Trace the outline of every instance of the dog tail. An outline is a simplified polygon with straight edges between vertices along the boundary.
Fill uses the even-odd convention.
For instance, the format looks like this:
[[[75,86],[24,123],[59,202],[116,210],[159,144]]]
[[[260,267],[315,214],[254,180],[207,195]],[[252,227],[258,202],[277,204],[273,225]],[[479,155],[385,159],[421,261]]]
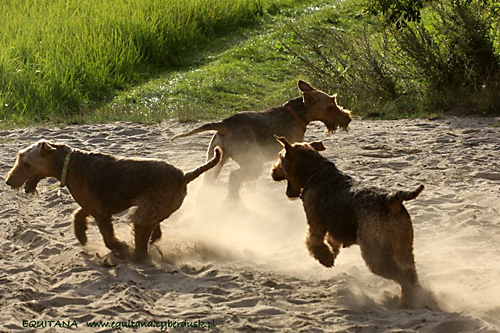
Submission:
[[[190,136],[194,134],[206,131],[215,131],[219,132],[223,135],[228,133],[229,131],[225,124],[224,124],[220,122],[215,122],[217,123],[211,123],[205,124],[199,127],[188,132],[178,134],[174,136],[169,141],[173,141],[178,138]]]
[[[388,197],[388,202],[390,207],[395,209],[400,207],[399,206],[403,203],[401,202],[406,201],[414,199],[423,191],[424,187],[424,185],[420,185],[418,188],[413,191],[398,191]]]
[[[221,149],[217,146],[215,149],[215,156],[209,161],[203,165],[197,168],[196,169],[186,173],[183,180],[185,184],[187,184],[192,181],[198,177],[203,173],[209,170],[217,165],[221,159],[222,153]]]

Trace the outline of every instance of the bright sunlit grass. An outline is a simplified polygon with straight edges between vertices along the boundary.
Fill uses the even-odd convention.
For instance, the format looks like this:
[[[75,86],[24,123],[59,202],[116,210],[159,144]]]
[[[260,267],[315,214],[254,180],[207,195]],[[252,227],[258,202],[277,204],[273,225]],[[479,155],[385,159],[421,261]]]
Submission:
[[[141,79],[141,70],[160,65],[163,69],[180,65],[183,57],[205,43],[210,37],[226,33],[233,28],[250,24],[255,16],[262,14],[262,0],[58,0],[3,0],[0,4],[1,19],[0,24],[0,119],[18,123],[36,120],[46,120],[55,115],[68,116],[92,107],[112,96],[113,92]]]

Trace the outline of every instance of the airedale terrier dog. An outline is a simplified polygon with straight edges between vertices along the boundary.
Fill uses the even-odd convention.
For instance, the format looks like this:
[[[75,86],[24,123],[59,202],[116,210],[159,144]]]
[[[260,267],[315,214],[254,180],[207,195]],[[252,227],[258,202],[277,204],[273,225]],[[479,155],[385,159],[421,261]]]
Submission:
[[[219,165],[203,177],[211,183],[218,177],[225,162],[230,158],[236,162],[240,168],[231,172],[229,182],[229,197],[238,197],[241,185],[248,182],[257,180],[260,176],[265,162],[273,160],[281,148],[275,140],[273,135],[279,135],[293,142],[303,141],[307,125],[312,121],[320,121],[324,123],[328,132],[333,132],[339,127],[346,130],[351,120],[350,111],[340,107],[337,103],[336,95],[329,95],[312,87],[304,81],[298,81],[298,88],[302,92],[302,96],[289,101],[282,106],[272,108],[262,112],[243,112],[235,114],[219,122],[209,123],[188,132],[173,136],[171,140],[192,135],[204,131],[216,131],[211,140],[207,153],[207,160],[213,156],[213,149],[217,146],[221,147],[224,154]]]
[[[356,182],[349,176],[338,170],[334,164],[322,156],[317,152],[326,149],[321,141],[291,144],[284,138],[277,138],[284,148],[279,155],[279,161],[274,164],[271,173],[275,181],[287,181],[286,195],[291,198],[301,197],[307,218],[308,226],[306,245],[311,255],[326,267],[332,267],[341,247],[347,247],[356,244],[360,246],[363,259],[372,272],[382,277],[396,281],[402,288],[401,305],[405,307],[413,304],[418,285],[418,281],[413,252],[413,229],[411,219],[402,201],[415,199],[423,189],[423,184],[413,191],[389,191],[377,188],[364,186]]]
[[[130,254],[135,262],[140,262],[148,259],[148,245],[161,237],[160,223],[179,209],[187,193],[187,184],[217,164],[221,157],[221,151],[216,147],[214,158],[191,172],[184,173],[177,168],[161,160],[118,158],[100,153],[91,153],[76,149],[64,144],[41,140],[18,153],[16,162],[7,175],[6,183],[13,188],[20,188],[24,183],[26,193],[35,192],[38,182],[47,177],[54,177],[61,181],[61,186],[66,186],[75,200],[81,207],[74,214],[74,230],[77,238],[84,246],[87,241],[86,230],[89,215],[94,217],[107,247],[119,258],[127,258]],[[112,216],[133,206],[137,207],[131,218],[134,232],[135,249],[132,254],[127,245],[116,238],[112,222]]]

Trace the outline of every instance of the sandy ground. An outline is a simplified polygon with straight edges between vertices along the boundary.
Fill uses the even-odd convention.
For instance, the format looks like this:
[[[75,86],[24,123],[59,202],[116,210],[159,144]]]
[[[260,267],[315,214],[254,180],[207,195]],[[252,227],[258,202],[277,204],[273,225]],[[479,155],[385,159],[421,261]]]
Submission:
[[[397,332],[498,332],[500,326],[500,128],[492,126],[500,119],[451,118],[441,120],[353,121],[348,133],[325,134],[321,124],[310,124],[306,140],[322,139],[327,147],[324,155],[334,161],[340,169],[360,180],[374,185],[412,189],[421,182],[427,187],[417,200],[406,203],[415,227],[415,253],[421,284],[435,295],[443,311],[424,309],[404,310],[397,307],[398,285],[369,273],[356,246],[341,251],[334,268],[326,269],[310,258],[303,242],[306,222],[300,200],[290,201],[284,196],[285,184],[272,182],[267,169],[254,189],[244,189],[239,206],[225,201],[228,172],[234,165],[224,168],[218,188],[204,190],[200,178],[189,185],[189,194],[180,210],[162,224],[163,238],[150,250],[157,263],[155,267],[121,263],[114,267],[105,267],[100,259],[107,251],[94,222],[89,229],[89,245],[85,248],[77,242],[72,229],[72,213],[77,205],[66,190],[58,197],[56,180],[44,180],[38,185],[39,196],[30,196],[0,183],[0,331],[35,329],[57,332],[65,325],[79,331],[111,331],[111,328],[88,328],[88,323],[103,321],[103,325],[126,325],[163,323],[163,329],[187,331],[194,329],[182,326],[215,325],[214,331]],[[61,129],[35,128],[0,132],[0,173],[5,174],[13,164],[18,150],[41,138],[63,141],[75,147],[121,155],[164,159],[188,172],[203,162],[210,133],[170,142],[169,137],[195,125],[168,122],[154,126],[120,123],[104,125],[72,126]],[[120,238],[131,241],[126,213],[116,218],[115,225]],[[163,330],[141,327],[140,332]]]

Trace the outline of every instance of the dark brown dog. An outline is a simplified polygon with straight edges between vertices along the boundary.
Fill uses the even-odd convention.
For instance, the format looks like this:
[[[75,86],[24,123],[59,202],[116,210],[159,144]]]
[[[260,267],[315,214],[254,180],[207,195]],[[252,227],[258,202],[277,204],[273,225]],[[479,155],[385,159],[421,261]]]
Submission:
[[[287,180],[286,195],[291,198],[301,197],[307,218],[308,228],[306,244],[310,254],[326,267],[332,267],[341,247],[347,247],[357,243],[360,247],[362,255],[367,265],[373,273],[395,281],[402,286],[402,306],[410,306],[414,304],[418,281],[413,252],[413,230],[410,216],[403,205],[403,201],[415,199],[423,189],[423,184],[413,191],[388,191],[377,188],[362,186],[336,168],[334,164],[317,153],[325,149],[321,142],[301,143],[289,144],[285,138],[277,138],[284,148],[279,155],[279,161],[275,163],[272,169],[272,176],[275,181]]]
[[[303,141],[307,123],[317,120],[323,122],[329,132],[333,132],[339,127],[346,130],[351,120],[349,111],[344,109],[337,104],[336,95],[331,96],[321,91],[315,89],[303,81],[299,81],[298,86],[304,96],[288,101],[285,105],[269,109],[263,112],[242,112],[231,116],[220,122],[206,124],[189,132],[176,135],[170,140],[191,135],[205,131],[216,131],[210,143],[207,154],[207,160],[213,156],[213,149],[217,146],[221,147],[224,154],[218,166],[204,176],[205,180],[213,181],[217,178],[225,162],[231,157],[241,168],[230,173],[229,188],[229,197],[238,197],[241,185],[246,182],[258,179],[263,169],[264,162],[273,160],[280,149],[280,145],[275,140],[273,135],[279,135],[293,142]]]
[[[161,160],[116,158],[106,154],[84,152],[63,144],[41,140],[19,152],[15,164],[6,177],[6,183],[15,189],[25,184],[25,192],[30,193],[34,192],[39,181],[47,177],[53,177],[60,180],[62,186],[66,185],[75,200],[82,207],[75,212],[74,227],[76,235],[81,244],[85,245],[87,241],[86,233],[88,216],[94,216],[106,245],[117,257],[124,258],[129,254],[127,245],[116,238],[112,223],[112,215],[122,212],[132,206],[137,207],[132,217],[134,230],[135,248],[132,259],[139,262],[148,258],[148,242],[153,242],[161,237],[160,223],[180,207],[187,193],[187,184],[218,163],[221,156],[220,150],[216,148],[215,155],[210,161],[196,169],[185,174],[175,167]]]

